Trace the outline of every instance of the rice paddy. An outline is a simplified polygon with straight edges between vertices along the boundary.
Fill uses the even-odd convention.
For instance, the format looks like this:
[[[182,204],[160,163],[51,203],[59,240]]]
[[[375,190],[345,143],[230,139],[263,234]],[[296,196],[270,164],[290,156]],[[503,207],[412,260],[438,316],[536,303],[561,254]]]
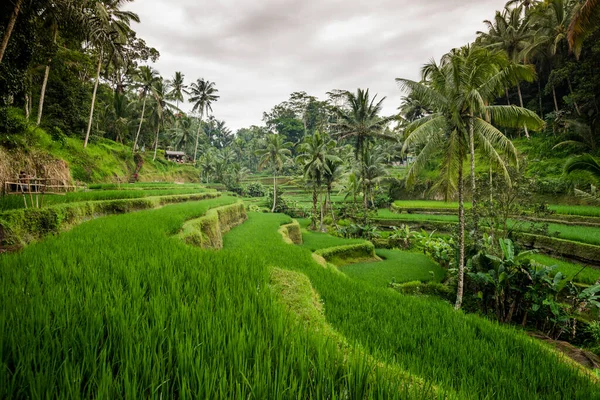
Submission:
[[[456,311],[442,300],[405,296],[384,287],[387,279],[443,278],[443,270],[419,254],[380,250],[384,262],[340,267],[346,275],[324,268],[312,260],[312,250],[355,242],[323,234],[304,232],[304,246],[285,244],[277,229],[291,218],[281,214],[249,213],[249,221],[225,234],[223,251],[203,250],[185,244],[176,235],[186,221],[204,215],[208,209],[236,202],[238,198],[225,196],[217,199],[171,205],[158,209],[91,220],[67,232],[31,245],[18,253],[0,255],[0,363],[0,398],[109,398],[132,397],[165,398],[286,398],[361,399],[365,398],[554,399],[600,399],[600,385],[547,347],[515,329]],[[305,274],[320,299],[327,323],[345,345],[293,317],[269,282],[273,267]]]

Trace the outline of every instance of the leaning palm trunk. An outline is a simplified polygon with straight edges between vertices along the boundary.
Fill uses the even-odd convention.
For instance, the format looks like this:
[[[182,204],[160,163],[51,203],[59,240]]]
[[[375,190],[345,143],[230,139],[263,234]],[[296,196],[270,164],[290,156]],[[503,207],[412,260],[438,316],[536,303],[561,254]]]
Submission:
[[[144,118],[146,101],[146,96],[144,96],[144,98],[142,112],[140,121],[136,135],[133,146],[132,153],[134,153],[136,149],[139,136],[143,122]]]
[[[554,103],[555,109],[555,111],[558,115],[559,110],[557,98],[556,92],[554,84],[552,84],[552,90]]]
[[[321,232],[325,232],[323,220],[324,218],[324,213],[323,194],[321,187],[320,190],[320,230]]]
[[[199,139],[200,131],[202,127],[201,122],[202,124],[202,119],[200,119],[199,125],[196,137],[195,143],[194,162],[195,164],[196,162],[197,158],[198,143]]]
[[[459,211],[459,256],[458,275],[457,296],[455,305],[455,309],[460,309],[462,305],[464,288],[464,279],[465,257],[465,223],[464,200],[464,191],[463,172],[462,163],[459,164],[458,171],[458,189]]]
[[[1,42],[0,47],[0,63],[2,62],[8,43],[18,15],[20,11],[20,8],[24,0],[17,0],[15,6],[11,15]]]
[[[156,159],[158,143],[159,137],[160,123],[159,121],[156,132],[154,147],[154,151],[153,160],[154,162]]]
[[[271,212],[274,213],[276,208],[277,189],[276,181],[277,177],[277,174],[275,170],[274,174],[273,183],[273,204]]]
[[[521,89],[520,83],[517,82],[517,87],[519,98],[521,108],[523,108],[524,107]],[[526,124],[523,125],[524,129],[526,138],[528,139],[530,138],[527,126],[526,127]]]
[[[44,78],[41,90],[38,112],[37,120],[36,124],[39,126],[40,125],[42,116],[46,89],[49,76],[50,68],[50,64],[52,60],[50,57],[45,68]],[[58,27],[54,24],[53,31],[53,43],[56,43],[56,40],[58,32]]]
[[[93,119],[95,102],[96,98],[98,85],[99,83],[99,79],[102,61],[102,57],[103,53],[101,48],[98,61],[96,78],[93,91],[93,94],[87,131],[84,142],[84,148],[86,148],[88,143],[90,133]]]
[[[469,130],[470,158],[471,185],[472,195],[472,210],[473,226],[474,236],[476,240],[478,237],[478,221],[477,206],[476,191],[475,168],[475,155],[474,132],[474,118],[472,113],[470,117]]]

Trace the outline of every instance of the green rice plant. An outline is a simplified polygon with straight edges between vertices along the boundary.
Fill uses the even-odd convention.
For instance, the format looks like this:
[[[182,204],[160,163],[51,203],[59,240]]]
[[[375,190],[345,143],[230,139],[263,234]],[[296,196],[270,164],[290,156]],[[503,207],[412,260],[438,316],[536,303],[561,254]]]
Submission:
[[[225,234],[223,251],[203,251],[172,237],[187,221],[204,215],[208,209],[234,203],[238,199],[226,196],[215,200],[178,204],[147,211],[97,219],[28,247],[19,253],[0,255],[0,383],[0,398],[53,398],[60,397],[107,398],[132,397],[173,398],[409,398],[433,398],[431,388],[438,387],[452,398],[471,399],[490,398],[599,399],[600,385],[545,345],[512,328],[501,326],[476,316],[455,312],[450,305],[433,299],[408,297],[328,270],[314,262],[309,248],[286,244],[277,230],[291,219],[285,215],[250,213],[248,221]],[[288,312],[269,285],[272,266],[304,273],[322,300],[327,323],[361,352],[346,353],[328,338],[298,323]],[[395,382],[385,375],[386,366],[424,379],[428,386],[402,385],[403,374]]]
[[[45,195],[43,198],[43,207],[60,204],[89,201],[113,200],[122,199],[137,199],[156,196],[165,196],[215,192],[209,189],[194,187],[184,188],[155,189],[151,190],[100,190],[84,192],[71,192],[64,195]],[[4,211],[24,208],[24,202],[22,196],[16,195],[0,196],[0,211]],[[30,204],[29,198],[27,203]]]
[[[323,257],[326,261],[338,266],[359,262],[364,262],[377,260],[375,252],[375,248],[373,244],[369,242],[363,242],[365,243],[354,244],[320,249],[315,251],[316,255]]]
[[[329,248],[333,247],[366,243],[366,241],[362,239],[349,239],[333,236],[326,233],[316,232],[305,230],[303,230],[302,234],[303,240],[303,244],[302,246],[313,251],[321,249]],[[301,224],[304,219],[300,219],[299,221]]]
[[[399,283],[418,280],[423,282],[432,281],[441,282],[445,276],[445,271],[428,257],[422,254],[398,250],[392,250],[378,249],[375,254],[383,260],[379,262],[361,263],[353,264],[341,267],[340,270],[353,279],[358,279],[379,287],[388,287],[391,282],[395,282]]]
[[[327,338],[308,331],[289,315],[269,287],[269,267],[262,256],[267,253],[262,247],[235,249],[217,252],[198,249],[172,237],[186,221],[204,215],[208,209],[236,202],[236,198],[225,197],[201,202],[176,204],[159,209],[97,219],[65,233],[32,245],[20,253],[0,255],[0,364],[0,398],[266,398],[433,398],[430,388],[404,387],[402,382],[369,378],[380,367],[365,357],[349,357]],[[277,243],[279,250],[289,250],[274,229],[266,243]],[[310,260],[310,252],[297,247],[304,261]]]
[[[546,345],[531,338],[514,328],[500,325],[477,316],[454,311],[452,306],[440,300],[405,296],[358,280],[348,279],[312,262],[308,251],[301,246],[286,245],[283,249],[276,243],[284,243],[277,230],[281,224],[289,221],[289,217],[270,214],[249,214],[249,222],[236,228],[225,236],[225,252],[243,252],[257,249],[266,263],[306,274],[323,301],[327,322],[351,342],[355,342],[376,358],[391,365],[396,365],[445,389],[457,392],[460,398],[468,399],[491,398],[497,399],[534,398],[554,399],[575,398],[600,399],[600,386],[582,371]]]

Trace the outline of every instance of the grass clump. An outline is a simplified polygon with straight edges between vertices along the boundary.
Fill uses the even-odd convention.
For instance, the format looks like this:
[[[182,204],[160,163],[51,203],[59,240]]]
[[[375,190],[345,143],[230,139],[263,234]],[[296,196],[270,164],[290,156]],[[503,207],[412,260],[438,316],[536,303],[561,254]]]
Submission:
[[[375,248],[373,244],[369,242],[364,242],[364,243],[340,246],[316,250],[314,253],[322,257],[328,262],[338,266],[360,262],[379,261],[375,252]]]

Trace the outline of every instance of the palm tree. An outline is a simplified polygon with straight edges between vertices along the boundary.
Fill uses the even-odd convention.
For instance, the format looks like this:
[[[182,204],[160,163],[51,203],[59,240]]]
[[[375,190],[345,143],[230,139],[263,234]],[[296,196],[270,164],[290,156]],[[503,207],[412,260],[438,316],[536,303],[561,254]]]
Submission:
[[[109,48],[113,54],[120,54],[122,46],[126,43],[128,35],[131,34],[130,21],[140,22],[139,16],[131,11],[124,11],[120,9],[124,4],[133,0],[105,0],[101,1],[93,2],[89,11],[90,15],[87,19],[91,40],[99,50],[98,61],[87,131],[84,142],[84,148],[87,147],[93,119],[97,91],[105,48]]]
[[[354,143],[355,156],[359,161],[364,169],[364,164],[365,152],[375,139],[390,140],[397,140],[396,137],[384,134],[384,128],[392,121],[397,118],[396,116],[384,117],[379,117],[385,97],[376,102],[377,94],[371,99],[369,95],[369,90],[358,89],[356,93],[344,92],[346,100],[346,109],[341,109],[337,108],[338,121],[335,125],[338,130],[338,140],[351,139]],[[363,202],[366,210],[368,207],[367,192],[366,187],[363,193]],[[364,176],[364,170],[363,170],[360,176]]]
[[[568,159],[564,168],[565,173],[568,174],[575,172],[588,172],[597,183],[600,183],[600,162],[588,153],[580,156]],[[592,186],[592,192],[588,193],[575,189],[576,194],[582,197],[600,204],[600,195],[596,194],[596,189]]]
[[[156,133],[154,143],[154,152],[153,159],[155,161],[158,147],[160,127],[164,125],[165,116],[173,116],[172,111],[177,109],[175,106],[167,101],[167,96],[168,88],[161,77],[153,86],[152,94],[155,102],[153,115],[156,126]]]
[[[276,207],[277,191],[277,178],[278,172],[282,169],[284,162],[291,156],[291,152],[289,149],[294,145],[290,142],[283,142],[283,137],[276,134],[269,134],[263,143],[263,148],[256,151],[256,155],[260,157],[259,166],[259,171],[270,165],[273,172],[273,204],[271,212],[274,212]]]
[[[365,188],[367,192],[367,197],[370,198],[371,204],[375,203],[373,188],[378,185],[381,180],[388,173],[384,167],[385,161],[382,150],[380,146],[376,146],[368,149],[365,153],[365,160],[364,175],[362,178],[365,183]]]
[[[596,0],[584,0],[582,1],[578,1],[573,11],[571,22],[568,29],[568,40],[570,47],[575,54],[577,58],[579,58],[584,40],[594,32],[600,25],[600,1]]]
[[[135,152],[142,125],[144,120],[145,111],[146,105],[147,95],[154,92],[157,82],[161,79],[157,71],[147,66],[142,66],[137,72],[135,77],[137,81],[136,86],[140,91],[140,96],[143,100],[142,111],[138,128],[132,148],[132,152]]]
[[[459,211],[459,276],[456,308],[461,308],[464,285],[465,250],[465,229],[463,164],[470,152],[471,156],[472,182],[474,186],[474,148],[476,143],[488,158],[502,168],[505,178],[510,179],[503,159],[497,150],[499,148],[516,161],[516,152],[512,144],[495,126],[517,127],[525,125],[537,129],[544,124],[534,112],[520,107],[505,105],[488,105],[494,93],[512,71],[489,65],[488,58],[495,59],[484,50],[463,49],[454,51],[443,57],[439,66],[434,61],[423,68],[423,82],[418,82],[405,79],[396,79],[400,86],[431,110],[432,114],[415,121],[407,126],[403,151],[412,146],[422,146],[421,150],[408,172],[407,180],[409,184],[414,180],[418,172],[435,156],[441,152],[442,156],[441,178],[448,183],[446,197],[450,195],[449,191],[455,187],[458,191]]]
[[[195,112],[199,112],[200,117],[200,121],[202,121],[203,116],[209,112],[212,112],[212,103],[218,100],[220,96],[216,95],[218,92],[214,83],[203,79],[199,79],[190,85],[190,89],[191,97],[189,101],[194,104],[192,111]],[[197,156],[198,140],[202,126],[200,123],[196,138],[196,144],[194,154],[194,162]]]
[[[495,50],[504,50],[513,64],[514,72],[519,72],[518,64],[527,64],[526,56],[528,48],[533,41],[534,32],[530,25],[530,20],[523,14],[523,6],[519,6],[514,8],[506,7],[502,12],[497,11],[493,22],[488,20],[484,21],[488,28],[488,32],[476,32],[479,35],[478,40],[484,47]],[[516,73],[509,82],[516,85],[518,94],[520,107],[524,107],[523,99],[520,82],[525,79]],[[525,134],[528,139],[529,137],[528,129],[525,125]],[[506,90],[509,103],[508,94],[508,90]]]
[[[190,94],[187,90],[187,85],[185,85],[185,75],[181,72],[175,72],[174,77],[168,83],[171,89],[168,93],[168,99],[176,101],[176,107],[178,108],[179,102],[184,102],[184,94]]]
[[[330,173],[328,161],[332,162],[337,161],[341,162],[341,159],[332,153],[336,145],[335,141],[330,138],[325,134],[316,131],[313,135],[306,136],[299,147],[300,154],[297,158],[298,163],[302,165],[305,178],[312,181],[313,189],[313,213],[311,229],[316,230],[316,223],[318,192],[320,191],[324,176],[328,172]],[[321,203],[321,208],[320,229],[323,230],[323,206]]]
[[[126,93],[125,95],[115,91],[112,105],[107,107],[112,107],[112,114],[114,119],[112,129],[114,133],[114,137],[116,142],[122,142],[123,138],[126,134],[128,127],[129,119],[130,115],[129,110],[129,104]]]

